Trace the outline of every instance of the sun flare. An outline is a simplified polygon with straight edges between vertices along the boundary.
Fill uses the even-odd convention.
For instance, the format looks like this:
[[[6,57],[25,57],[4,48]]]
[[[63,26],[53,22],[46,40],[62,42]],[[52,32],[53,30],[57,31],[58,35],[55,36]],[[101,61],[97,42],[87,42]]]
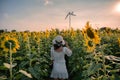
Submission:
[[[120,13],[120,2],[116,5],[115,10]]]

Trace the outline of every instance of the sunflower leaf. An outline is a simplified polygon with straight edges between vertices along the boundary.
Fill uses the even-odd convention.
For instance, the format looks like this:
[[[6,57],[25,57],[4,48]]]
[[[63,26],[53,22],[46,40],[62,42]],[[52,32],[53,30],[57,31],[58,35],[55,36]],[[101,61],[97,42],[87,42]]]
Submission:
[[[3,63],[3,64],[6,68],[10,69],[10,64],[8,63]],[[18,63],[14,63],[13,65],[12,63],[12,68],[16,66],[17,64]]]
[[[19,70],[19,72],[20,72],[26,76],[30,78],[32,78],[32,75],[29,73],[23,70]]]

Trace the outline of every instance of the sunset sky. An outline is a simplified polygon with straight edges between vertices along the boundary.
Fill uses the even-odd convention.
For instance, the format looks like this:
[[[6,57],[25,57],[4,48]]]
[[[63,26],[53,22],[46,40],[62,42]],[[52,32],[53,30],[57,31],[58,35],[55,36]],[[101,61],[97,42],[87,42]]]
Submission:
[[[76,29],[78,28],[82,29],[88,20],[90,22],[94,28],[99,28],[104,26],[108,26],[114,28],[120,28],[120,7],[118,7],[119,8],[115,7],[119,4],[119,6],[120,6],[120,0],[0,0],[0,29],[14,30],[12,29],[14,29],[18,31],[26,31],[24,30],[37,31],[44,30],[52,28],[64,29],[68,29],[69,24],[68,23],[68,17],[65,21],[65,16],[66,16],[68,12],[72,12],[73,11],[76,16],[71,16],[72,21],[71,22],[71,26]]]

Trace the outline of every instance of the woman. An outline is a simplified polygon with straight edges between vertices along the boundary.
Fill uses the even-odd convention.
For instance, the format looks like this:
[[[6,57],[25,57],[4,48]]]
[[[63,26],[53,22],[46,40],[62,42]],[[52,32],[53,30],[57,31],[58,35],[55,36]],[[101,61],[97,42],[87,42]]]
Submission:
[[[66,41],[64,41],[62,36],[58,35],[60,36],[56,36],[53,40],[53,46],[51,48],[51,58],[53,62],[53,68],[51,74],[51,78],[55,78],[53,79],[56,80],[60,79],[61,80],[68,79],[68,72],[66,67],[66,63],[64,62],[66,62],[64,57],[66,56],[64,55],[71,56],[72,52],[69,48],[65,47],[64,48],[65,42]]]

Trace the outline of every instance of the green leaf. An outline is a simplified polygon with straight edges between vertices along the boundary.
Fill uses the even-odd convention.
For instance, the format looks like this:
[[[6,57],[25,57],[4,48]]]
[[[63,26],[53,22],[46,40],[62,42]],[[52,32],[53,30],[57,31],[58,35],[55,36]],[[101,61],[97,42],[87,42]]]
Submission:
[[[115,70],[110,70],[111,73],[114,73],[119,72],[119,69],[113,69]]]
[[[120,68],[120,63],[116,63],[116,68]]]
[[[19,72],[20,72],[26,76],[30,78],[32,78],[32,75],[29,73],[23,70],[19,70]]]
[[[28,62],[30,61],[22,61],[19,66],[23,68],[25,66],[30,63]]]
[[[33,68],[31,67],[28,69],[33,76],[39,80],[40,78],[40,74]],[[37,70],[39,70],[38,68]]]
[[[23,57],[19,56],[20,57],[16,57],[15,60],[20,60],[20,61],[24,59]]]
[[[0,75],[0,80],[6,80],[7,78],[7,76],[3,75],[1,77]]]
[[[14,80],[21,80],[21,79],[23,76],[23,74],[18,74],[14,76]]]
[[[94,69],[95,63],[94,62],[92,63],[91,64],[87,71],[88,76],[94,73],[92,72],[93,70],[91,69]]]
[[[3,63],[6,68],[10,69],[10,64],[6,63]],[[14,67],[18,64],[17,63],[13,63],[11,67],[13,68]]]
[[[4,66],[0,66],[0,70],[9,70]]]
[[[101,68],[102,64],[101,63],[95,64],[96,63],[91,63],[91,65],[88,69],[87,71],[88,75],[89,76],[93,74],[98,70]]]
[[[112,67],[108,65],[105,65],[106,69],[111,69]]]
[[[108,80],[108,77],[104,76],[103,76],[102,80]]]

